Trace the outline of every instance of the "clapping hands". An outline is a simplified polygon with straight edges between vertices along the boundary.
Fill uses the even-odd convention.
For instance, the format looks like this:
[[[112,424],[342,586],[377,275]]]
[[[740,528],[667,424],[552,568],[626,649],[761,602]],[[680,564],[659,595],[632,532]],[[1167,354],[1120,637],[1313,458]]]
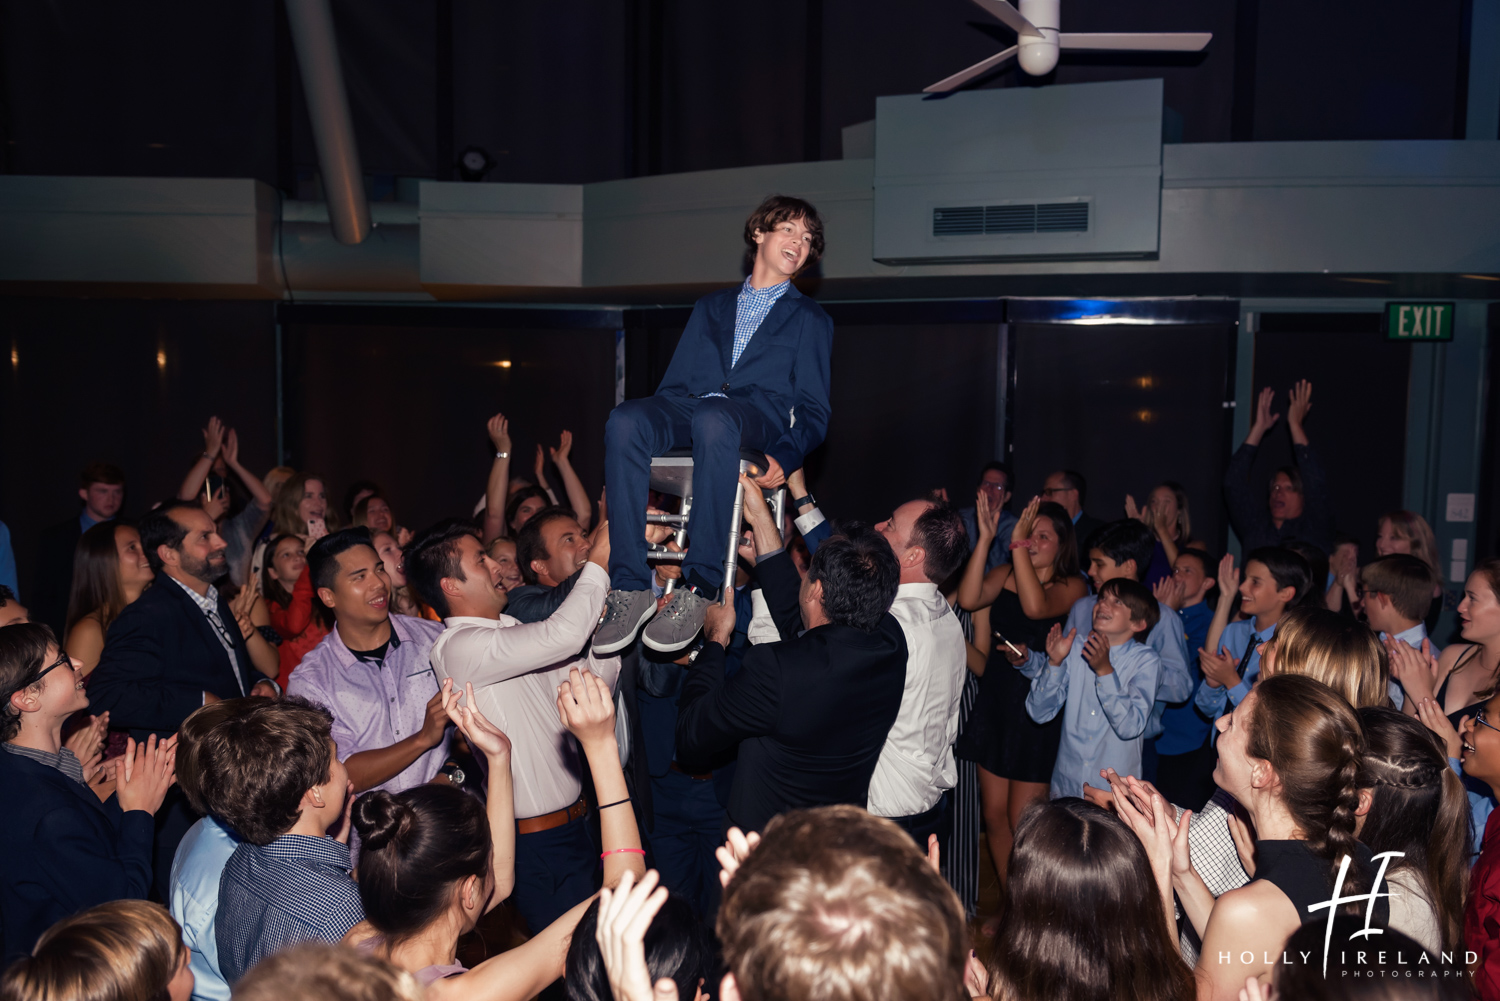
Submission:
[[[1046,639],[1046,648],[1050,663],[1054,666],[1060,666],[1071,650],[1077,633],[1077,628],[1069,630],[1065,636],[1062,632],[1061,624],[1055,623],[1050,629]]]

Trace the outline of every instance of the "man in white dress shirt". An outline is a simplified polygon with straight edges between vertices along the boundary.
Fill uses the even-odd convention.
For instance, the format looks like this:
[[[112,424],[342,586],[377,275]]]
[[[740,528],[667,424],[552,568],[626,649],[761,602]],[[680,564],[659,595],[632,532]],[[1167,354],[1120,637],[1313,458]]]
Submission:
[[[535,934],[594,892],[599,852],[586,831],[581,793],[581,759],[575,742],[559,720],[556,692],[572,667],[592,671],[613,688],[619,673],[619,657],[596,657],[588,647],[609,590],[607,534],[595,547],[570,594],[549,618],[526,624],[502,613],[506,594],[495,583],[497,569],[486,555],[472,526],[457,523],[428,529],[408,546],[403,563],[407,579],[443,618],[445,629],[432,646],[431,660],[438,679],[453,677],[456,689],[472,682],[480,711],[511,738],[517,827],[514,902]]]
[[[961,627],[939,588],[967,557],[968,543],[961,517],[955,510],[925,499],[904,503],[886,520],[874,526],[890,544],[901,570],[900,584],[889,614],[898,620],[908,645],[908,662],[900,709],[881,752],[870,783],[868,808],[873,815],[889,818],[908,831],[925,851],[930,833],[945,843],[947,834],[944,794],[956,784],[957,774],[953,751],[959,724],[960,701],[966,675],[966,647]]]

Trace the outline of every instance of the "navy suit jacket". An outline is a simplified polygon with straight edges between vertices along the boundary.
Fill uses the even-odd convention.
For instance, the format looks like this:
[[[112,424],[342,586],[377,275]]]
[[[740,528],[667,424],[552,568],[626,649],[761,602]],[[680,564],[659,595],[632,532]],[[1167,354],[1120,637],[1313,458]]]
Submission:
[[[791,286],[774,305],[753,336],[736,366],[732,365],[737,299],[741,285],[707,295],[697,302],[656,395],[697,397],[720,392],[730,399],[751,405],[783,432],[766,451],[788,473],[802,467],[805,456],[824,440],[830,414],[830,367],[833,327],[831,319],[818,304]]]
[[[248,650],[225,600],[219,597],[219,615],[233,639],[243,687],[237,679],[227,654],[208,618],[176,582],[162,575],[110,625],[99,664],[89,679],[90,713],[111,712],[111,728],[129,730],[138,741],[153,733],[163,737],[177,731],[185,717],[202,705],[204,691],[224,699],[237,698],[247,693],[261,675],[252,668]]]
[[[122,813],[114,796],[102,804],[94,792],[53,768],[0,749],[0,803],[5,803],[6,819],[0,826],[0,911],[5,963],[31,951],[38,937],[55,922],[78,911],[115,899],[144,899],[151,884],[154,818],[143,810]]]

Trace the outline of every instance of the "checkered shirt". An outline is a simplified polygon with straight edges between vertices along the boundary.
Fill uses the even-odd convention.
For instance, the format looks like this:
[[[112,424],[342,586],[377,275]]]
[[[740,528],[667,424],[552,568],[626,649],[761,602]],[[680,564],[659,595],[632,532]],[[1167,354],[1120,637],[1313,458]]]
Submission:
[[[1215,898],[1230,890],[1246,885],[1250,880],[1244,869],[1228,825],[1228,819],[1235,805],[1234,798],[1219,789],[1202,810],[1191,816],[1189,824],[1189,839],[1191,863]],[[1180,923],[1180,949],[1188,965],[1195,965],[1201,943],[1185,916]]]
[[[747,277],[737,297],[735,332],[731,360],[731,369],[735,366],[749,344],[751,339],[776,303],[790,287],[790,280],[762,289],[754,289]],[[725,397],[723,392],[714,392],[703,395]]]

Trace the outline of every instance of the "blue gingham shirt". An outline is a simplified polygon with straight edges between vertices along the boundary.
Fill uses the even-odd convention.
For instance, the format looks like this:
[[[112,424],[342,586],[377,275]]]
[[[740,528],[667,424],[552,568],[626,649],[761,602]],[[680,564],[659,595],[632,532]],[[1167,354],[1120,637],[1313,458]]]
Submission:
[[[747,277],[737,297],[735,332],[731,360],[731,369],[735,366],[756,332],[778,300],[784,295],[790,286],[790,280],[762,289],[754,289]],[[726,395],[721,392],[711,392],[703,395],[722,397]]]
[[[349,846],[327,837],[283,835],[264,847],[242,842],[231,854],[220,881],[218,910],[215,919],[215,933],[220,971],[231,986],[263,958],[287,946],[310,939],[338,943],[349,930],[365,917],[357,887],[350,874],[351,860]]]

